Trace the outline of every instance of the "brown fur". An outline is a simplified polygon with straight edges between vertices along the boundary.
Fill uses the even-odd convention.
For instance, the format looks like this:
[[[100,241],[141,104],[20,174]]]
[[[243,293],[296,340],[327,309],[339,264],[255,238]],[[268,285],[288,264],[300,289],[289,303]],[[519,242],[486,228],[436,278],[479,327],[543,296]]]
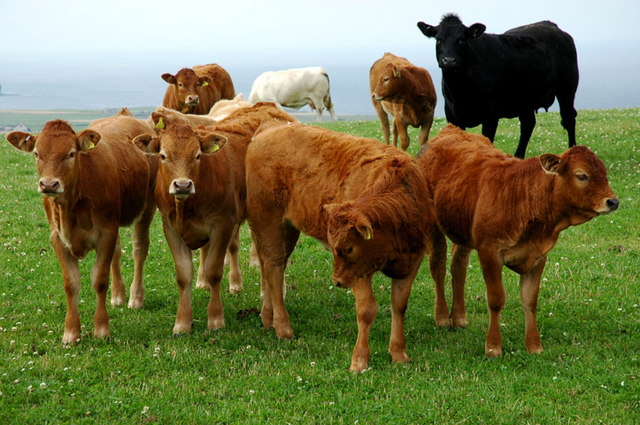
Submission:
[[[242,289],[242,282],[237,258],[239,245],[238,227],[246,220],[246,190],[244,161],[247,148],[256,129],[263,123],[270,120],[295,121],[293,117],[280,110],[273,104],[258,104],[252,107],[238,110],[219,123],[194,129],[184,124],[171,125],[157,137],[141,136],[134,140],[139,147],[151,153],[160,153],[161,158],[155,194],[162,217],[165,234],[174,258],[180,295],[179,305],[173,333],[190,332],[192,323],[190,293],[193,274],[191,250],[202,248],[201,268],[198,276],[211,288],[208,312],[208,328],[216,329],[225,325],[219,287],[223,271],[224,254],[228,247],[230,262],[230,289],[233,293]],[[192,185],[194,192],[181,200],[169,192],[177,184],[182,187],[186,184]],[[216,152],[206,153],[213,142],[223,146]]]
[[[424,145],[428,138],[433,121],[434,111],[437,99],[435,89],[430,75],[426,69],[414,66],[407,59],[386,53],[379,59],[370,68],[370,88],[373,105],[380,120],[385,143],[389,144],[390,135],[388,113],[393,117],[393,143],[396,147],[399,134],[402,149],[407,150],[410,142],[407,130],[408,125],[421,128],[419,139],[420,145]]]
[[[198,65],[191,68],[183,68],[175,76],[168,73],[161,75],[164,80],[169,83],[163,101],[163,106],[185,113],[204,115],[209,113],[212,106],[220,99],[232,99],[236,96],[234,86],[228,71],[216,64]],[[192,104],[187,100],[191,97],[197,100],[197,104]]]
[[[438,253],[430,249],[432,235],[443,237],[436,228],[432,205],[423,182],[423,177],[412,158],[405,153],[377,141],[298,124],[272,126],[258,131],[247,152],[247,204],[249,220],[260,258],[262,278],[266,291],[262,313],[263,324],[266,328],[274,326],[278,337],[291,338],[293,333],[283,301],[282,284],[286,264],[301,231],[329,245],[334,255],[333,281],[339,287],[352,287],[356,298],[359,334],[352,358],[351,370],[361,371],[367,368],[369,357],[368,333],[378,308],[371,289],[371,278],[377,270],[392,278],[392,328],[389,349],[393,361],[408,362],[403,326],[405,309],[413,280],[426,250],[432,255],[446,255],[446,251]],[[432,270],[435,280],[444,279],[444,267],[438,272]]]
[[[619,202],[608,183],[604,164],[585,146],[574,147],[559,156],[548,154],[524,160],[505,155],[482,136],[469,134],[452,125],[447,125],[438,136],[428,142],[418,159],[434,199],[438,221],[442,229],[455,245],[452,250],[452,266],[453,304],[451,314],[454,326],[467,326],[464,299],[464,286],[470,251],[477,250],[485,279],[490,316],[490,324],[486,342],[486,353],[490,356],[499,356],[502,352],[498,318],[506,297],[500,270],[505,266],[520,274],[522,306],[525,312],[525,345],[529,352],[541,352],[542,348],[536,324],[537,297],[542,273],[548,252],[554,247],[561,231],[572,225],[584,223],[594,217],[617,209]],[[447,324],[449,316],[443,287],[436,287],[436,322],[441,325]]]
[[[131,143],[131,136],[138,132],[151,130],[143,121],[136,120],[125,109],[115,116],[91,125],[87,130],[76,134],[66,122],[58,120],[47,123],[41,133],[36,136],[18,132],[9,133],[7,140],[20,150],[36,152],[40,191],[46,195],[43,200],[51,231],[51,242],[61,265],[67,301],[67,311],[63,343],[75,343],[80,336],[80,324],[78,308],[78,295],[80,288],[80,273],[77,262],[95,248],[97,258],[92,271],[92,284],[98,296],[98,303],[94,320],[94,334],[99,337],[109,336],[109,321],[105,304],[109,278],[109,265],[112,271],[112,304],[119,305],[125,302],[125,291],[120,270],[120,244],[118,227],[134,224],[134,249],[135,271],[129,302],[130,307],[141,308],[143,301],[142,268],[148,249],[148,231],[155,209],[153,193],[156,169]]]

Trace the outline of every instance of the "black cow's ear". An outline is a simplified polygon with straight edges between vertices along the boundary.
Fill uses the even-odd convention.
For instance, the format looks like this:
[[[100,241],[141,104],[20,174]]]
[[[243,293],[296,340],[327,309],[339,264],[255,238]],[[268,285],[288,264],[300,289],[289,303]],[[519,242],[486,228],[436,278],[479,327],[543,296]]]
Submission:
[[[477,23],[472,25],[472,26],[468,28],[467,33],[468,38],[476,38],[483,34],[486,30],[486,26],[485,25],[480,23]]]
[[[436,36],[438,32],[438,28],[420,21],[417,24],[418,27],[425,36],[428,37],[432,38]]]

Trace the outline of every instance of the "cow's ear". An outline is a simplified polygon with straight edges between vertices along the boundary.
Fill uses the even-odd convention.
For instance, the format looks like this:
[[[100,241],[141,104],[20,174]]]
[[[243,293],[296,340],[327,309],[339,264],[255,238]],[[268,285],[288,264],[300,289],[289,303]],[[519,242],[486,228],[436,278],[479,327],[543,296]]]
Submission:
[[[160,144],[158,138],[148,133],[144,133],[137,136],[133,138],[132,142],[137,148],[146,153],[153,154],[159,153],[160,149]]]
[[[200,138],[201,151],[206,154],[212,154],[218,151],[227,144],[228,140],[224,135],[217,133],[209,133]]]
[[[13,131],[6,136],[7,141],[17,149],[27,152],[32,152],[34,148],[37,136],[31,135],[31,134],[19,131]]]
[[[392,71],[394,78],[401,78],[401,74],[402,74],[400,66],[394,65]]]
[[[476,38],[483,34],[486,30],[486,26],[480,23],[476,23],[467,29],[467,37],[470,38]]]
[[[360,217],[355,227],[356,230],[361,236],[364,240],[371,240],[373,237],[373,232],[371,224],[369,220],[365,217]]]
[[[545,171],[550,174],[559,174],[561,170],[562,165],[563,165],[560,157],[554,154],[547,153],[540,156],[539,159],[542,166]]]
[[[160,130],[164,130],[166,128],[166,124],[165,123],[166,119],[163,113],[155,111],[151,113],[151,120],[153,121],[154,125],[154,129],[156,132]]]
[[[426,37],[433,38],[437,35],[438,31],[438,28],[420,21],[416,24],[421,31]]]
[[[89,129],[86,129],[78,134],[76,143],[77,145],[77,149],[82,152],[86,152],[94,148],[96,144],[100,141],[101,135],[93,130]]]
[[[161,75],[161,78],[166,82],[170,84],[175,84],[176,82],[177,81],[175,76],[169,73],[165,73]]]
[[[204,76],[199,78],[198,85],[201,87],[205,87],[210,84],[212,83],[212,82],[211,78],[207,76]]]

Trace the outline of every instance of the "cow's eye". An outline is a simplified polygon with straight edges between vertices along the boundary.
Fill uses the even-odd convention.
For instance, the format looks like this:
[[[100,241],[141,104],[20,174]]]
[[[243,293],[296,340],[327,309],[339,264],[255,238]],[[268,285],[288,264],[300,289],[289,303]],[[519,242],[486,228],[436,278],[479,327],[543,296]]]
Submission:
[[[589,180],[589,178],[586,174],[582,173],[576,173],[576,178],[580,181],[585,182]]]
[[[342,252],[344,256],[348,256],[348,255],[352,254],[353,250],[353,247],[351,246],[348,247],[343,249]]]
[[[178,87],[182,88],[183,87],[183,83],[178,83]]]
[[[71,151],[70,153],[69,151],[68,158],[69,159],[73,159],[75,156],[75,151]]]
[[[464,44],[464,40],[463,39],[459,39],[461,40],[458,40],[457,44],[460,46],[462,46]]]
[[[36,159],[39,159],[38,154],[38,152],[34,150],[34,152],[33,152]]]
[[[160,153],[160,156],[161,160],[164,160],[162,161],[166,160],[166,155],[164,153]]]
[[[200,160],[201,158],[201,153],[198,153],[196,156],[196,160]]]

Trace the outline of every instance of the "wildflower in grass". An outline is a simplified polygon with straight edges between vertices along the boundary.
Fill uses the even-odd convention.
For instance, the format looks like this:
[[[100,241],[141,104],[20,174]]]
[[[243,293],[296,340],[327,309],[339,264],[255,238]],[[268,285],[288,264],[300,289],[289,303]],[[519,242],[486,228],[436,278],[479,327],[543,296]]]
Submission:
[[[43,383],[40,383],[40,389],[44,390],[45,388],[46,390],[47,384],[45,382],[41,382]]]

